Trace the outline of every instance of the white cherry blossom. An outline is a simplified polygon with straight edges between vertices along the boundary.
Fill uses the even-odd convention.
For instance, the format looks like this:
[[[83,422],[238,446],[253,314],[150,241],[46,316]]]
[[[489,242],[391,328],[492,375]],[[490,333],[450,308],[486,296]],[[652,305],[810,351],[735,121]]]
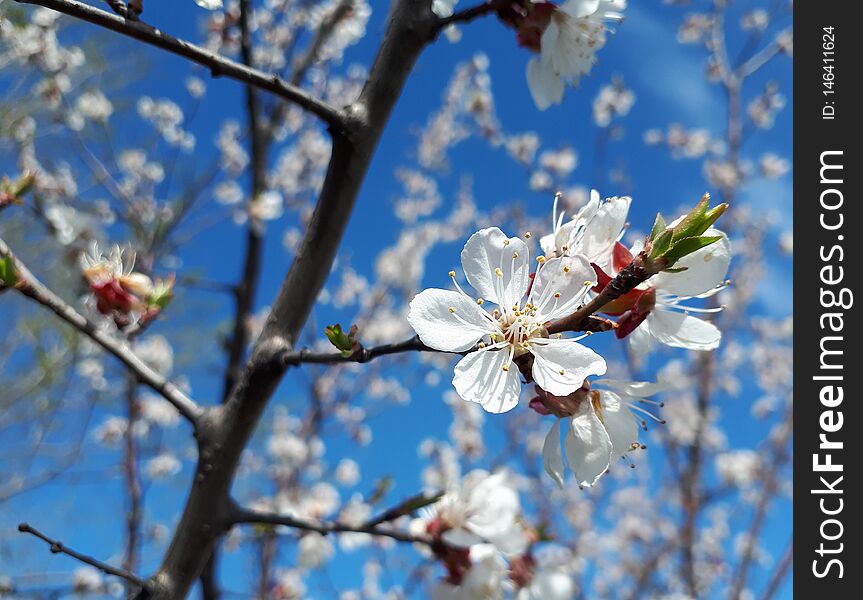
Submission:
[[[638,302],[618,323],[633,317],[635,328],[621,327],[616,331],[624,336],[629,328],[629,341],[634,352],[642,356],[650,351],[655,342],[678,348],[702,351],[712,350],[718,347],[722,336],[721,331],[713,323],[697,317],[690,313],[713,313],[721,311],[721,307],[703,308],[690,306],[682,303],[695,299],[703,299],[714,295],[725,288],[725,281],[731,258],[731,244],[723,232],[712,228],[705,231],[705,236],[720,236],[719,240],[677,261],[674,268],[686,267],[684,271],[673,273],[661,272],[636,288],[635,292],[645,298],[647,302]],[[648,307],[646,317],[639,305]],[[632,249],[632,255],[641,249],[637,246]]]
[[[573,415],[556,421],[546,437],[543,447],[544,466],[547,473],[562,487],[564,479],[564,455],[580,486],[593,486],[614,461],[624,458],[627,453],[640,447],[638,440],[638,428],[644,426],[644,418],[659,419],[639,405],[646,403],[660,405],[654,401],[644,399],[666,389],[663,385],[644,382],[624,382],[612,380],[600,380],[595,383],[605,389],[593,389],[578,404]],[[562,453],[560,439],[561,423],[565,419],[567,428]]]
[[[576,86],[581,77],[589,72],[596,60],[595,54],[606,43],[607,22],[617,23],[623,20],[622,12],[626,7],[626,0],[569,0],[552,11],[550,20],[540,40],[540,56],[530,59],[527,68],[527,78],[530,91],[537,107],[542,110],[561,102],[566,82]]]
[[[558,212],[559,196],[555,196],[552,215],[553,232],[541,238],[540,244],[547,256],[570,256],[583,255],[592,263],[604,268],[608,265],[614,245],[621,237],[625,228],[631,199],[630,197],[613,197],[602,200],[597,190],[591,190],[589,201],[568,221],[564,223],[565,215],[564,211]]]
[[[518,369],[513,360],[530,353],[533,359],[532,377],[541,388],[555,395],[566,395],[578,389],[588,375],[602,375],[606,369],[604,358],[577,342],[580,338],[549,338],[545,325],[548,321],[568,315],[580,305],[587,291],[595,282],[595,274],[586,258],[581,256],[540,259],[534,282],[530,283],[529,252],[527,244],[519,238],[508,238],[499,228],[488,228],[475,233],[465,245],[461,258],[467,280],[479,294],[478,300],[466,294],[456,282],[454,270],[450,275],[458,291],[426,289],[411,300],[408,320],[424,344],[438,350],[452,352],[468,351],[479,345],[479,349],[468,353],[456,366],[453,385],[463,399],[481,404],[489,413],[505,412],[517,406],[521,385]],[[494,302],[498,307],[490,312],[482,308],[485,301]]]
[[[521,508],[518,494],[509,475],[505,471],[492,474],[482,470],[474,470],[466,475],[458,486],[448,491],[438,502],[424,510],[422,515],[411,523],[411,529],[417,533],[425,534],[431,531],[442,531],[442,540],[451,546],[462,548],[469,548],[479,544],[493,544],[498,551],[509,556],[516,556],[525,552],[530,542],[528,535],[520,522]]]

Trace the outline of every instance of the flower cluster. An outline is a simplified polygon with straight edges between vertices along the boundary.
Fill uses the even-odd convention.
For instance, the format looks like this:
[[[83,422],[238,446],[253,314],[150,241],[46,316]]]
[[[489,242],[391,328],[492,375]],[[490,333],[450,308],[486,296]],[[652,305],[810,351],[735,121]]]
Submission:
[[[142,326],[157,316],[171,300],[174,277],[170,276],[165,279],[153,279],[142,273],[134,271],[135,255],[128,259],[124,258],[125,251],[116,244],[105,257],[100,250],[98,243],[93,240],[88,253],[82,253],[80,261],[82,272],[95,299],[96,310],[101,314],[112,318],[117,326],[122,328],[134,323]]]
[[[482,470],[474,470],[466,475],[458,485],[449,490],[433,505],[423,509],[421,515],[412,521],[410,527],[413,533],[430,537],[432,541],[429,549],[423,551],[441,562],[446,570],[446,577],[430,590],[430,596],[435,600],[502,598],[503,589],[511,592],[513,598],[524,599],[564,600],[572,597],[574,585],[570,576],[550,566],[538,564],[531,548],[538,539],[537,532],[525,524],[518,494],[514,485],[514,478],[505,472],[488,473]]]
[[[715,325],[688,313],[714,313],[722,307],[692,307],[681,302],[710,297],[723,289],[731,254],[728,237],[711,226],[725,210],[725,204],[710,208],[707,195],[687,214],[667,225],[659,214],[650,235],[636,247],[628,249],[619,242],[625,230],[631,199],[627,197],[602,198],[594,189],[588,202],[567,221],[554,203],[552,232],[540,239],[543,254],[536,258],[537,268],[531,273],[531,234],[511,238],[495,227],[482,229],[470,237],[461,254],[462,269],[477,295],[469,295],[458,282],[455,271],[448,272],[455,290],[425,289],[411,301],[408,321],[425,345],[440,351],[464,354],[455,367],[453,386],[462,399],[479,404],[490,413],[502,413],[517,407],[523,381],[535,384],[536,396],[529,404],[537,413],[558,417],[543,445],[547,473],[562,486],[564,455],[580,485],[593,485],[612,463],[639,448],[638,429],[646,426],[645,418],[660,419],[640,406],[661,389],[654,384],[599,381],[600,389],[592,389],[588,377],[606,373],[605,359],[579,342],[595,331],[614,330],[617,338],[629,337],[635,351],[646,352],[654,342],[692,350],[712,350],[718,346],[722,334]],[[560,420],[567,420],[564,454],[560,451]],[[617,319],[616,323],[593,314],[599,312]],[[563,337],[570,330],[581,335]],[[591,311],[581,314],[588,303]]]
[[[581,77],[588,74],[596,61],[596,53],[606,44],[607,24],[622,22],[627,0],[568,0],[559,6],[550,2],[532,2],[525,5],[521,14],[510,21],[517,31],[519,45],[539,54],[527,63],[527,80],[531,94],[538,108],[543,110],[562,101],[566,84],[577,85]]]

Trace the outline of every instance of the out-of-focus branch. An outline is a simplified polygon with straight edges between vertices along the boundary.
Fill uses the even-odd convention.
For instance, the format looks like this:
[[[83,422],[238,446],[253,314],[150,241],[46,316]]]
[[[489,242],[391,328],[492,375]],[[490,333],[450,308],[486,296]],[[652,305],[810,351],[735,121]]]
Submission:
[[[764,591],[760,597],[760,600],[772,600],[778,592],[782,584],[785,580],[793,562],[793,544],[789,542],[781,559],[771,575],[767,585]]]
[[[751,75],[762,67],[772,59],[783,52],[782,44],[777,39],[753,55],[744,63],[739,67],[738,72],[741,77],[747,77]],[[777,38],[785,34],[791,35],[791,31],[789,28],[778,35]]]
[[[331,37],[339,23],[349,16],[354,7],[355,0],[342,0],[336,7],[321,23],[313,40],[304,54],[296,61],[290,80],[291,84],[297,86],[301,85],[308,71],[317,61],[322,48]]]
[[[422,343],[417,335],[402,342],[381,345],[369,348],[362,348],[347,357],[339,352],[312,352],[308,350],[303,350],[285,353],[281,358],[281,362],[287,366],[293,366],[305,363],[326,364],[355,362],[360,363],[365,363],[382,356],[415,351],[423,352],[427,351],[436,352],[442,352],[429,347]]]
[[[184,40],[175,37],[140,21],[128,19],[74,0],[15,0],[21,3],[43,6],[94,24],[165,50],[208,68],[214,77],[224,76],[269,92],[283,99],[294,103],[317,116],[335,130],[345,130],[349,128],[349,121],[344,113],[304,90],[283,80],[277,75],[264,72],[231,60]]]
[[[403,531],[369,524],[355,525],[337,522],[317,521],[298,518],[287,515],[238,508],[232,519],[234,524],[259,524],[280,525],[303,530],[312,531],[322,534],[351,532],[356,533],[363,533],[375,536],[386,537],[402,542],[430,545],[432,541],[427,537],[414,535]]]
[[[146,588],[146,582],[142,579],[134,574],[124,569],[118,568],[94,558],[83,554],[65,546],[62,542],[49,537],[25,523],[20,523],[17,530],[22,533],[28,533],[44,541],[49,544],[50,551],[55,554],[61,553],[93,567],[108,575],[116,576],[144,589]]]
[[[142,491],[138,461],[138,446],[136,438],[135,426],[138,418],[137,399],[137,382],[134,376],[130,374],[127,378],[125,400],[126,407],[127,425],[124,435],[124,449],[123,464],[127,501],[125,553],[122,567],[129,572],[135,572],[138,566],[139,558],[139,550],[142,516]],[[131,594],[132,590],[127,589],[127,596]]]
[[[223,402],[228,398],[236,382],[249,341],[248,322],[253,310],[263,257],[263,231],[256,219],[250,216],[247,227],[246,243],[242,275],[236,286],[236,304],[232,334],[228,344],[228,356],[223,393]],[[251,86],[246,86],[245,91],[246,114],[249,128],[250,173],[251,179],[250,200],[254,201],[266,188],[267,149],[269,144],[261,119],[260,103],[257,90]],[[250,0],[241,0],[239,7],[240,46],[243,63],[249,67],[253,65],[252,33],[250,29],[251,5]]]
[[[163,376],[149,366],[133,352],[129,346],[99,327],[77,311],[38,280],[14,254],[4,240],[0,239],[0,257],[5,257],[14,264],[19,283],[14,289],[52,311],[65,322],[69,324],[120,360],[137,378],[139,382],[151,388],[165,398],[187,419],[194,425],[203,413],[201,407]]]
[[[437,26],[438,31],[450,25],[469,22],[492,13],[499,9],[504,8],[512,4],[512,0],[487,0],[485,3],[476,5],[456,12],[448,17],[444,17],[439,19]]]
[[[779,477],[783,468],[790,459],[787,445],[792,433],[792,412],[788,410],[778,436],[771,442],[774,449],[772,459],[768,463],[760,496],[753,516],[747,532],[747,536],[740,561],[728,596],[730,600],[740,600],[747,583],[750,569],[756,557],[757,541],[767,520],[770,505],[780,487]]]

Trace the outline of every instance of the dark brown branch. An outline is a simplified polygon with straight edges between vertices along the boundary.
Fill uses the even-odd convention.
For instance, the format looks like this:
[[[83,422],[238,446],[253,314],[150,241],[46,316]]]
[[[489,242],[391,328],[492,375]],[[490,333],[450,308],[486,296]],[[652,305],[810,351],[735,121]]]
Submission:
[[[550,335],[567,331],[591,331],[589,322],[590,318],[607,304],[624,295],[651,277],[653,273],[646,270],[642,265],[642,255],[638,255],[632,263],[623,269],[589,302],[581,307],[571,314],[548,324],[547,329]]]
[[[229,493],[240,457],[256,427],[265,407],[288,367],[278,360],[292,348],[330,271],[344,231],[373,155],[390,114],[421,51],[434,37],[436,19],[427,0],[399,0],[393,3],[385,33],[365,86],[359,97],[346,111],[355,126],[349,137],[333,127],[333,150],[324,183],[314,212],[293,263],[272,305],[271,314],[244,370],[226,403],[207,411],[199,429],[199,459],[194,482],[172,540],[157,573],[149,580],[153,588],[152,599],[183,598],[204,567],[217,539],[224,533],[230,508]]]
[[[421,342],[418,335],[402,342],[381,345],[370,348],[361,348],[349,356],[345,356],[339,352],[313,352],[306,350],[285,353],[281,358],[282,365],[293,366],[305,363],[323,364],[346,363],[350,362],[365,363],[382,356],[414,351],[425,352],[423,351],[442,352],[427,346]]]
[[[318,521],[298,518],[286,515],[237,508],[232,520],[236,524],[259,524],[280,525],[303,530],[312,531],[325,535],[332,533],[363,533],[375,536],[387,537],[401,542],[431,545],[432,541],[428,537],[415,535],[402,531],[371,524],[353,525],[337,522]]]
[[[146,588],[146,583],[143,579],[124,569],[116,567],[89,556],[85,555],[65,546],[62,542],[53,539],[49,537],[25,523],[21,523],[18,527],[19,532],[30,534],[44,541],[49,544],[50,551],[55,554],[61,553],[71,557],[81,562],[96,568],[104,573],[108,575],[119,577],[143,589]]]
[[[130,572],[136,572],[138,565],[142,515],[142,489],[138,461],[138,444],[136,438],[135,426],[138,419],[137,396],[137,382],[134,376],[130,374],[127,378],[125,400],[126,407],[127,425],[124,435],[124,446],[123,467],[128,505],[126,517],[126,546],[123,564],[123,568]],[[127,589],[127,597],[133,592]]]
[[[448,17],[440,18],[436,27],[438,31],[450,25],[467,23],[481,17],[483,17],[509,5],[512,4],[512,0],[487,0],[487,2],[456,12]]]
[[[82,315],[38,280],[14,254],[5,242],[0,238],[0,256],[5,257],[13,262],[20,282],[15,289],[53,312],[64,321],[88,337],[123,363],[137,378],[139,382],[149,387],[164,397],[191,423],[196,424],[203,411],[196,403],[173,384],[143,361],[121,340],[113,336]]]
[[[228,360],[225,376],[222,402],[226,401],[235,385],[249,341],[248,321],[252,314],[263,260],[263,231],[259,223],[251,215],[247,226],[246,243],[242,275],[236,286],[236,304],[232,334],[228,344]],[[261,119],[260,104],[257,91],[253,86],[246,86],[245,93],[246,111],[250,135],[250,160],[251,182],[250,198],[253,202],[266,188],[266,175],[268,142]],[[249,23],[252,9],[250,0],[241,0],[239,7],[240,46],[243,63],[250,68],[253,64],[252,36]]]
[[[159,29],[136,20],[130,20],[74,0],[15,0],[20,3],[42,6],[94,24],[170,52],[208,68],[214,77],[224,76],[271,93],[283,99],[294,103],[317,116],[335,130],[343,131],[349,128],[349,122],[344,113],[304,90],[283,80],[277,75],[264,72],[226,58],[189,42],[170,35]]]

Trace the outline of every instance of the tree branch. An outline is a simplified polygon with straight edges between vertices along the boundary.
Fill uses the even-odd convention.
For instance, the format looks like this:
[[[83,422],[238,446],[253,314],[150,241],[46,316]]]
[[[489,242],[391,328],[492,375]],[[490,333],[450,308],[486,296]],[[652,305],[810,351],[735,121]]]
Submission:
[[[199,459],[193,485],[171,542],[158,571],[149,581],[153,588],[152,600],[184,597],[203,568],[217,540],[226,530],[230,508],[229,493],[240,458],[287,366],[278,359],[291,350],[329,273],[356,199],[381,135],[410,72],[425,45],[434,38],[436,19],[427,0],[397,0],[392,7],[382,42],[360,97],[345,111],[354,126],[350,135],[333,128],[333,149],[324,183],[314,212],[293,263],[272,305],[272,310],[243,373],[226,402],[207,411],[199,432]]]
[[[628,266],[623,269],[588,303],[580,307],[570,315],[549,323],[546,328],[549,334],[554,334],[569,331],[606,331],[614,328],[613,324],[609,325],[608,321],[600,318],[592,319],[593,315],[601,310],[608,303],[624,295],[651,277],[653,273],[646,270],[643,266],[642,254],[639,254]]]
[[[98,326],[82,315],[38,280],[14,254],[4,240],[0,239],[0,257],[5,257],[14,264],[19,283],[14,289],[52,311],[63,320],[88,337],[123,363],[137,378],[142,384],[146,385],[161,395],[175,407],[187,419],[195,426],[204,411],[196,403],[162,375],[150,367],[132,351],[130,347]]]
[[[283,99],[294,103],[317,116],[334,130],[345,131],[350,127],[349,119],[344,113],[299,87],[284,81],[277,74],[270,74],[226,58],[189,42],[170,35],[154,27],[137,20],[131,20],[74,0],[15,0],[20,3],[42,6],[91,23],[154,46],[192,61],[209,69],[213,77],[224,76],[269,92]]]
[[[349,356],[345,356],[339,352],[312,352],[306,349],[293,352],[288,352],[282,355],[281,361],[284,366],[294,366],[306,363],[322,364],[345,363],[353,362],[360,363],[365,363],[381,356],[415,351],[424,352],[443,352],[429,347],[422,343],[417,335],[407,340],[401,342],[381,345],[369,348],[361,348]]]
[[[440,18],[436,26],[436,30],[439,31],[451,25],[461,23],[467,23],[476,19],[487,15],[500,9],[512,4],[512,0],[488,0],[484,3],[458,11],[448,17]]]
[[[121,578],[144,589],[146,588],[146,583],[144,580],[130,572],[103,562],[89,556],[85,555],[65,546],[62,542],[53,539],[49,537],[25,523],[21,523],[18,527],[19,532],[30,534],[44,541],[49,544],[51,552],[55,554],[61,553],[71,557],[81,562],[94,567],[106,574]]]
[[[401,542],[431,545],[432,540],[424,536],[418,536],[401,531],[367,523],[358,526],[337,522],[316,521],[298,518],[287,515],[237,508],[232,518],[233,524],[259,524],[280,525],[303,530],[312,531],[325,535],[332,533],[363,533],[375,536],[387,537]]]

